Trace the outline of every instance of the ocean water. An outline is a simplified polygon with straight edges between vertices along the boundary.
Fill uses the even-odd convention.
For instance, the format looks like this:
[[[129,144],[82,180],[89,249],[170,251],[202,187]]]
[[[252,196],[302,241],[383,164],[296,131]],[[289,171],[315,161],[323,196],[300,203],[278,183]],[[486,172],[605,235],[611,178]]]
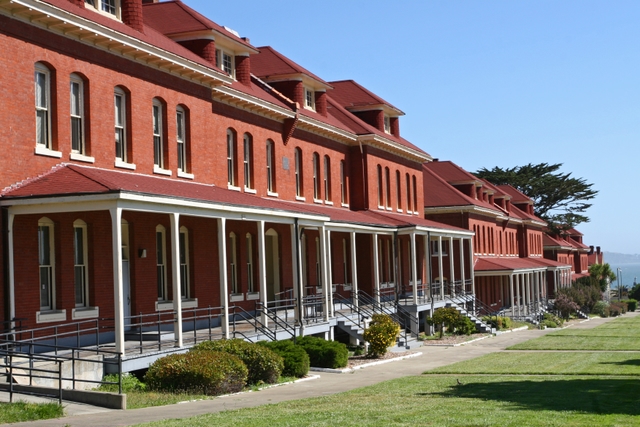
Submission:
[[[612,270],[616,275],[619,267],[621,270],[621,283],[625,286],[629,287],[633,287],[634,283],[640,283],[640,264],[610,264]],[[612,288],[617,288],[618,284],[617,283],[612,283]],[[606,263],[606,257],[605,260]]]

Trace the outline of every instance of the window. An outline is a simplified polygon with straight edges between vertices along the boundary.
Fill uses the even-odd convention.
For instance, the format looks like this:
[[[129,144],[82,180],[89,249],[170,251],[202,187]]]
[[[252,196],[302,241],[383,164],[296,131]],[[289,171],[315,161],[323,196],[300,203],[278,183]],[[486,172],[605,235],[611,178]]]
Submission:
[[[179,231],[179,250],[181,294],[182,299],[190,299],[190,286],[189,252],[189,237],[187,228],[183,226]]]
[[[115,135],[116,155],[116,159],[121,161],[127,163],[128,159],[127,150],[128,152],[126,129],[126,96],[123,90],[119,88],[116,88],[114,94],[115,120]]]
[[[305,108],[315,111],[315,92],[311,89],[305,86],[304,90],[305,100],[304,98],[305,104]]]
[[[316,152],[313,155],[313,174],[314,200],[316,200],[320,199],[320,187],[319,164],[319,156]]]
[[[234,59],[233,55],[226,51],[220,49],[216,49],[216,66],[233,77],[234,75]]]
[[[380,165],[377,165],[377,170],[378,192],[378,207],[383,207],[383,203],[384,193],[383,186],[382,169]]]
[[[331,200],[331,179],[330,181],[331,172],[330,168],[331,168],[329,156],[325,155],[324,160],[324,174],[323,178],[324,186],[324,193],[325,201],[330,202]]]
[[[388,167],[385,167],[385,185],[386,201],[386,205],[385,205],[389,210],[391,207],[391,194],[390,171]]]
[[[164,158],[163,147],[164,143],[163,138],[163,107],[159,100],[154,99],[152,108],[153,112],[153,132],[154,154],[154,165],[161,169],[164,169]]]
[[[54,225],[52,221],[47,218],[42,218],[38,223],[38,243],[39,265],[40,301],[40,306],[41,310],[51,310],[55,309],[55,274],[54,267],[55,263],[54,236]]]
[[[392,133],[391,132],[390,117],[386,115],[384,115],[384,132],[388,134]]]
[[[88,296],[88,279],[87,256],[87,226],[85,222],[80,220],[74,221],[74,273],[75,295],[75,307],[85,307],[89,305]]]
[[[246,234],[247,262],[246,260],[247,266],[247,292],[251,293],[256,291],[254,290],[253,269],[253,262],[252,235],[249,233]]]
[[[417,180],[415,175],[414,174],[412,178],[413,182],[413,189],[412,187],[413,195],[413,208],[414,212],[417,212],[419,208],[418,204],[417,191]]]
[[[178,171],[186,173],[188,172],[187,159],[186,134],[186,116],[185,111],[182,107],[178,106],[176,112],[176,119],[177,125],[176,129],[177,149],[177,167]]]
[[[396,190],[397,206],[397,210],[400,211],[402,210],[402,203],[401,182],[401,176],[400,171],[396,170]]]
[[[157,270],[157,285],[158,301],[167,301],[167,290],[166,286],[167,282],[166,277],[166,239],[165,228],[161,225],[156,226],[156,248]]]
[[[70,81],[70,109],[71,131],[71,144],[72,152],[84,155],[86,154],[85,147],[84,124],[84,87],[83,80],[75,74],[72,74]]]
[[[235,157],[236,135],[235,131],[231,129],[227,129],[227,158],[228,180],[228,186],[235,186],[236,181],[235,178]]]
[[[244,142],[244,159],[243,163],[244,169],[244,187],[247,189],[253,189],[254,187],[252,178],[253,150],[252,143],[252,139],[251,134],[245,133],[243,138]]]
[[[51,91],[51,74],[49,68],[37,62],[35,70],[35,99],[36,121],[36,144],[47,149],[52,149],[51,128],[51,107],[50,103]]]
[[[439,241],[435,240],[431,241],[431,252],[432,256],[438,256],[439,252]],[[447,257],[448,253],[448,243],[450,243],[446,240],[442,240],[442,255]]]
[[[317,286],[323,286],[322,283],[321,259],[320,241],[318,237],[315,238],[316,258],[316,272]]]
[[[303,181],[302,158],[302,152],[300,148],[296,147],[294,152],[295,168],[296,197],[303,197]]]
[[[340,183],[341,197],[341,201],[342,205],[347,204],[347,197],[345,177],[345,164],[344,160],[340,160]]]
[[[229,236],[229,246],[228,244],[229,255],[228,259],[229,265],[228,277],[229,283],[229,289],[231,294],[238,294],[239,292],[238,286],[237,269],[237,257],[236,253],[237,247],[237,241],[235,233],[231,232]]]
[[[406,189],[407,207],[407,211],[410,212],[412,211],[411,187],[411,183],[409,174],[407,172],[406,177]]]
[[[275,193],[276,189],[275,174],[275,157],[274,142],[269,139],[266,144],[267,166],[267,190],[271,193]]]
[[[109,15],[118,16],[119,8],[119,0],[85,0],[85,5],[90,6],[94,9],[99,12],[104,13]]]

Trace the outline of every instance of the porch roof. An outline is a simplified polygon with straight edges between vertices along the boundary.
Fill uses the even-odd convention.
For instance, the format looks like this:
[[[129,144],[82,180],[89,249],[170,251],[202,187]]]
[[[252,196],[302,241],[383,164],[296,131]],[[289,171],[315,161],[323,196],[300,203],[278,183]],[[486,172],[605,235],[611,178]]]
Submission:
[[[493,271],[506,273],[521,270],[541,270],[549,268],[553,269],[570,268],[569,265],[554,261],[542,258],[491,258],[488,257],[484,258],[478,258],[474,266],[474,272],[489,272]]]

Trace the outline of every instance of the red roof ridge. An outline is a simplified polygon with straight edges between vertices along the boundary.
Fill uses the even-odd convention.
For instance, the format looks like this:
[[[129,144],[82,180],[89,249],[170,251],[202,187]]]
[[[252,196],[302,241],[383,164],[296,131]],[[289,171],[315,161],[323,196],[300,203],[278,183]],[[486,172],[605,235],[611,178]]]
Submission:
[[[262,87],[266,91],[274,96],[280,98],[284,102],[290,106],[294,111],[299,108],[299,104],[290,99],[280,92],[278,91],[267,83],[262,80],[258,77],[251,73],[250,75],[252,79],[254,79],[258,85]]]
[[[117,189],[117,185],[103,178],[99,180],[84,171],[89,171],[99,169],[105,170],[106,169],[92,167],[93,168],[71,164],[66,164],[67,168],[81,175],[87,179],[105,187],[106,188],[112,190]]]
[[[40,179],[68,166],[68,164],[63,162],[53,166],[52,168],[42,173],[32,177],[28,177],[21,181],[19,181],[4,188],[0,192],[0,197],[4,195],[9,192],[25,186]]]
[[[268,51],[276,58],[281,61],[296,72],[302,74],[304,74],[313,79],[326,86],[331,87],[331,85],[321,78],[307,69],[281,53],[275,49],[271,46],[261,46],[256,49],[261,52],[252,59],[252,65],[260,54],[264,51]],[[277,73],[272,75],[278,75]]]

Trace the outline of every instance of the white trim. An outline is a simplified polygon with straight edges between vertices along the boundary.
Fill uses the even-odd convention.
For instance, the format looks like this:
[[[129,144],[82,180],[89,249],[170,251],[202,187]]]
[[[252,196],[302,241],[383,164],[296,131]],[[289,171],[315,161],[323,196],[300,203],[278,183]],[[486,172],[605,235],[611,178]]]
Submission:
[[[228,190],[240,192],[241,190],[241,188],[240,187],[229,184],[228,183],[227,188]]]
[[[267,191],[267,196],[274,197],[279,197],[279,194],[276,192]]]
[[[172,172],[173,171],[162,168],[157,165],[154,165],[153,173],[168,176],[172,176]]]
[[[296,195],[296,199],[295,197],[296,201],[298,201],[305,202],[306,200],[306,198],[305,197],[297,196]]]
[[[257,190],[255,189],[245,187],[244,190],[245,193],[252,194],[257,194]]]
[[[194,174],[190,173],[187,173],[180,170],[178,170],[176,175],[180,178],[184,178],[193,180],[195,178]]]
[[[70,155],[70,160],[80,161],[82,162],[91,163],[95,163],[95,158],[90,156],[88,156],[73,152],[71,152]]]
[[[72,320],[83,319],[94,318],[99,317],[99,307],[80,307],[72,309],[71,318]]]
[[[187,299],[182,299],[182,309],[193,309],[198,308],[198,298],[191,298]]]
[[[244,301],[244,294],[242,293],[230,293],[229,296],[229,301],[231,302],[235,302]]]
[[[116,158],[114,166],[118,168],[126,169],[131,170],[136,170],[136,165],[132,163],[123,162],[120,158]]]
[[[155,304],[155,311],[163,311],[172,310],[173,308],[173,301],[156,301]]]
[[[260,293],[259,291],[257,292],[247,292],[246,296],[246,300],[248,301],[253,300],[259,300],[260,298]]]
[[[55,322],[66,321],[66,309],[61,310],[39,311],[36,312],[36,323],[44,323]]]
[[[62,152],[58,151],[52,150],[40,144],[36,144],[35,150],[35,154],[45,156],[57,158],[62,158]]]

